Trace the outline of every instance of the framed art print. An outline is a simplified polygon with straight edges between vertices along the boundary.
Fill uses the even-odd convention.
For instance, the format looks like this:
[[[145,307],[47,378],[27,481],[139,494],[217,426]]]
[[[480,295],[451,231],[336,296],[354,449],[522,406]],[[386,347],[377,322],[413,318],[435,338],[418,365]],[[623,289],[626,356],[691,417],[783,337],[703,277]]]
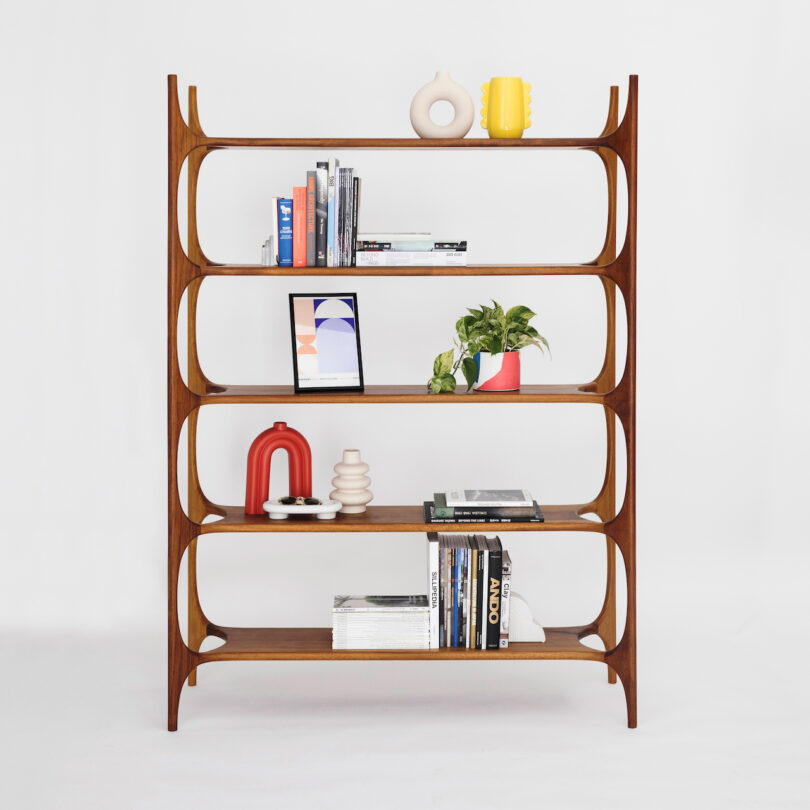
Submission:
[[[290,293],[289,297],[292,340],[295,391],[363,391],[363,378],[356,293],[322,294],[300,294]]]

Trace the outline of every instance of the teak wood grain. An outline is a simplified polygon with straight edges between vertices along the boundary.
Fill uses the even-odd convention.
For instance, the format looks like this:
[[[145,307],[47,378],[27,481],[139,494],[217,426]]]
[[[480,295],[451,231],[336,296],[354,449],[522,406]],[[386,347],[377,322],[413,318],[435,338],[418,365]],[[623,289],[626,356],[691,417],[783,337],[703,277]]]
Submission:
[[[199,664],[231,660],[444,660],[553,659],[592,660],[606,664],[611,681],[618,676],[624,688],[629,727],[636,727],[635,386],[636,364],[637,76],[631,76],[625,114],[619,122],[618,88],[611,87],[606,125],[599,136],[587,138],[468,139],[452,140],[357,138],[222,138],[205,136],[198,117],[196,87],[190,87],[188,125],[180,112],[176,76],[169,76],[168,123],[168,728],[175,731],[183,683],[195,684]],[[603,248],[594,260],[580,265],[496,264],[459,267],[356,268],[286,268],[212,263],[203,253],[197,229],[196,202],[199,169],[209,152],[225,148],[316,149],[381,149],[574,148],[595,151],[605,167],[608,195],[608,218]],[[219,275],[436,276],[595,275],[603,285],[607,310],[606,349],[602,369],[593,381],[577,385],[525,385],[518,392],[430,395],[419,385],[368,386],[364,392],[348,394],[294,394],[291,386],[249,386],[218,384],[208,379],[201,369],[196,342],[196,311],[199,291],[205,277]],[[204,494],[197,471],[197,418],[202,405],[252,403],[288,403],[365,404],[414,403],[588,403],[604,407],[608,457],[603,485],[592,501],[580,505],[544,506],[545,524],[424,524],[421,506],[371,506],[365,515],[340,515],[334,522],[302,518],[284,521],[245,515],[243,507],[214,505]],[[346,532],[431,531],[584,531],[605,533],[607,546],[606,588],[602,608],[590,625],[546,629],[546,643],[512,643],[507,650],[333,651],[329,628],[224,628],[207,620],[197,592],[196,559],[199,536],[226,532],[330,532],[338,539]],[[616,381],[616,288],[626,304],[627,352],[623,376]],[[627,600],[624,634],[616,641],[616,547],[624,559]],[[616,510],[616,419],[623,425],[627,462],[625,499]],[[179,495],[177,456],[182,427],[188,423],[188,515],[182,508]],[[627,183],[627,225],[621,250],[617,245],[617,161],[622,160]],[[178,579],[184,553],[188,552],[188,646],[183,640],[178,618]],[[183,294],[187,293],[188,380],[181,376],[178,354],[178,320]],[[187,164],[188,252],[182,250],[177,207],[181,169]],[[214,651],[199,652],[206,636],[220,637],[225,643]],[[599,636],[606,651],[595,650],[580,643],[586,636]],[[599,520],[582,517],[593,512]]]

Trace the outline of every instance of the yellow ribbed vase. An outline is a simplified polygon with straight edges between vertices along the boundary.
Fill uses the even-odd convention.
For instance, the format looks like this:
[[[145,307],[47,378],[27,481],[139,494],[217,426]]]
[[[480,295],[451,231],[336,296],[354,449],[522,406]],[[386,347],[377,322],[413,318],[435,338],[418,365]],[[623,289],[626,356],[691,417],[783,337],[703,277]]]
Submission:
[[[495,77],[481,86],[483,91],[481,113],[482,117],[481,126],[488,131],[490,138],[520,138],[524,130],[530,127],[531,85],[518,77]]]

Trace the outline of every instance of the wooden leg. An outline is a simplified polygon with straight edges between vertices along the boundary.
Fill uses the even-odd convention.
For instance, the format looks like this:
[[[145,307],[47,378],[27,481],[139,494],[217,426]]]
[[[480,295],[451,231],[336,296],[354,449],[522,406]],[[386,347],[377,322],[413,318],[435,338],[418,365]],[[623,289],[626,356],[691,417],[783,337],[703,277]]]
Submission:
[[[197,568],[196,564],[197,550],[197,537],[191,541],[187,552],[188,562],[188,592],[187,596],[188,610],[188,646],[193,651],[198,652],[207,634],[208,623],[200,607],[197,586]],[[195,686],[197,682],[197,671],[196,667],[191,670],[188,679],[188,686]]]
[[[607,650],[613,649],[616,645],[616,569],[615,565],[616,553],[615,545],[610,537],[606,537],[607,575],[606,595],[604,605],[598,621],[598,634]],[[608,683],[616,684],[617,679],[616,672],[608,665],[607,669]]]

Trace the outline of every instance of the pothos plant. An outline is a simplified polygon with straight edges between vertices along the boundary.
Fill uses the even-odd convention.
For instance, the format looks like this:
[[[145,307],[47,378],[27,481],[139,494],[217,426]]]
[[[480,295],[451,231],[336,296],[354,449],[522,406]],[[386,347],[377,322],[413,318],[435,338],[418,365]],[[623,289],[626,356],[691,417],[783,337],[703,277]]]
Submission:
[[[428,388],[435,394],[454,391],[456,387],[455,374],[460,368],[467,382],[467,392],[474,385],[479,370],[473,356],[479,352],[498,353],[516,351],[528,346],[536,346],[543,352],[550,351],[547,340],[528,322],[537,314],[525,306],[515,306],[505,312],[501,306],[493,300],[493,307],[482,305],[477,309],[468,308],[469,314],[461,317],[456,323],[457,336],[454,340],[454,348],[439,354],[434,361],[433,374],[428,383]]]

